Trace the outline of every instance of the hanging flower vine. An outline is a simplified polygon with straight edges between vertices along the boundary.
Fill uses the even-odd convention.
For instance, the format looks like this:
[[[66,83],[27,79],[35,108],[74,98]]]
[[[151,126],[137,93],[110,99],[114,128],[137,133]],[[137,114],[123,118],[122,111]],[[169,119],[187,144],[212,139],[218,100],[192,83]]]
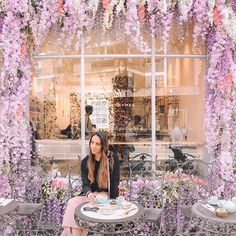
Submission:
[[[34,54],[38,52],[39,47],[52,28],[56,28],[60,39],[67,39],[64,48],[69,47],[72,43],[79,49],[82,35],[86,32],[93,34],[92,30],[100,26],[100,34],[104,31],[108,32],[114,30],[115,25],[120,22],[121,31],[142,51],[149,52],[151,44],[143,36],[144,31],[155,37],[160,37],[167,42],[171,26],[177,22],[183,24],[192,19],[194,23],[193,37],[196,45],[198,40],[206,40],[209,59],[209,66],[206,78],[206,87],[205,118],[207,146],[210,154],[214,157],[215,173],[214,183],[217,194],[225,194],[230,195],[235,187],[231,183],[236,182],[235,175],[233,169],[235,165],[236,125],[236,97],[235,93],[236,83],[236,67],[235,63],[236,33],[236,5],[234,0],[130,0],[92,0],[88,1],[79,0],[0,0],[0,50],[1,54],[0,103],[1,112],[0,117],[0,169],[3,169],[6,163],[16,163],[20,159],[30,157],[30,131],[26,113],[32,75],[30,65]],[[9,190],[5,185],[4,191]]]

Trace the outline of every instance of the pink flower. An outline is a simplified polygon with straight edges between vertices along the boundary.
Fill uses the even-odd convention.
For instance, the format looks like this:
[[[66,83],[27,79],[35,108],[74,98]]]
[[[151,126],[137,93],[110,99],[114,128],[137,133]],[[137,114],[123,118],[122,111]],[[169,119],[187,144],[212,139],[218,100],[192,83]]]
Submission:
[[[135,180],[134,186],[135,185],[138,187],[144,186],[144,180],[140,178],[138,178],[136,182]]]
[[[214,23],[217,27],[218,26],[221,24],[221,15],[220,14],[217,6],[215,6],[213,11],[214,19]]]
[[[51,183],[51,186],[54,188],[62,189],[66,189],[67,185],[63,179],[53,179]]]
[[[64,0],[58,0],[58,5],[57,12],[60,13],[62,12],[63,8],[63,6]]]
[[[232,74],[230,73],[228,74],[224,77],[225,78],[220,79],[218,83],[219,87],[224,88],[231,88],[232,84]]]
[[[28,51],[29,47],[28,43],[23,43],[21,46],[21,54],[24,56],[28,54]]]
[[[205,185],[203,186],[207,185],[207,181],[201,178],[197,177],[196,176],[193,180],[193,182],[197,184],[198,185]]]
[[[55,179],[53,179],[51,183],[51,186],[54,188],[58,188],[59,186],[59,182]]]
[[[104,9],[106,9],[108,7],[110,0],[102,0],[102,4]]]
[[[139,5],[138,8],[138,16],[141,22],[143,23],[145,18],[145,13],[146,9],[144,5]]]
[[[19,118],[23,116],[23,106],[20,104],[19,103],[16,113],[17,117]]]
[[[166,175],[165,178],[167,180],[174,181],[178,181],[179,180],[179,176],[175,175]]]

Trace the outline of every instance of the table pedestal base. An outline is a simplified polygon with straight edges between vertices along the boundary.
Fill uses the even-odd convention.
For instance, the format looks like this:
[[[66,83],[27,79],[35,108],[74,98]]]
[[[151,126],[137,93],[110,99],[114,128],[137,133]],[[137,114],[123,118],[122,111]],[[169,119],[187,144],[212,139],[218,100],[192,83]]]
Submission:
[[[76,218],[76,221],[78,225],[79,226],[84,229],[85,229],[89,232],[97,234],[106,235],[112,235],[123,234],[134,231],[136,229],[143,223],[143,220],[139,219],[132,220],[130,221],[115,223],[100,223],[90,222],[87,220],[80,219]]]

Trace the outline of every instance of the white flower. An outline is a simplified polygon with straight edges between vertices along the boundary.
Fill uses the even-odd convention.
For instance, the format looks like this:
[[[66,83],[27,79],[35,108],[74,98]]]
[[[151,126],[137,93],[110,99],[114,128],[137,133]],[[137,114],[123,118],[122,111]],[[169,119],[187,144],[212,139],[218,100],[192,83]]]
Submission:
[[[88,4],[89,8],[93,13],[93,18],[95,18],[96,14],[97,11],[99,6],[100,0],[89,0]]]
[[[234,14],[233,9],[231,7],[221,9],[222,21],[224,27],[226,32],[233,41],[236,42],[236,18]]]
[[[103,17],[103,30],[106,31],[106,30],[111,28],[112,27],[113,19],[114,19],[113,12],[113,8],[110,4],[109,6],[105,11]]]
[[[125,10],[124,6],[125,0],[117,0],[118,2],[118,4],[116,6],[116,13],[118,16],[121,11],[122,11],[124,14]]]
[[[222,151],[220,156],[219,159],[221,163],[222,174],[221,172],[221,174],[223,179],[227,180],[231,180],[233,175],[233,158],[230,152],[231,151]]]
[[[160,7],[160,11],[163,13],[166,13],[168,9],[167,3],[166,0],[162,0]]]
[[[208,16],[210,24],[213,25],[214,17],[213,11],[209,11]]]
[[[208,0],[207,4],[209,8],[210,12],[211,10],[212,12],[215,6],[215,0]]]
[[[215,6],[215,0],[208,0],[207,4],[209,8],[209,12],[208,15],[209,21],[212,26],[214,19],[214,17],[213,10]]]
[[[78,8],[79,10],[81,3],[81,1],[79,0],[73,0],[73,4],[77,10]]]
[[[181,14],[181,18],[180,16],[181,21],[186,21],[188,17],[188,14],[192,7],[193,1],[194,0],[179,0],[178,3],[179,10]]]
[[[5,1],[4,0],[0,0],[0,11],[2,11],[4,7]]]

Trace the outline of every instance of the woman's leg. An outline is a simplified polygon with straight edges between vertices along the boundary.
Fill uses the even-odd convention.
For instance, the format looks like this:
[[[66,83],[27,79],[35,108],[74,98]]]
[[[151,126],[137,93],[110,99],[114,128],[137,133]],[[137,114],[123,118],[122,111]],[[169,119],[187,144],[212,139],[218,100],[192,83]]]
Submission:
[[[61,236],[72,236],[72,228],[68,227],[64,227],[64,229],[61,234]]]
[[[69,234],[67,235],[70,236],[83,236],[87,235],[87,232],[79,228],[74,219],[74,215],[75,209],[76,207],[83,203],[88,202],[88,198],[84,196],[78,196],[80,197],[76,197],[72,198],[68,201],[64,216],[63,217],[63,221],[62,225],[64,229],[61,236],[67,236],[65,233]],[[64,233],[65,235],[62,234]]]
[[[76,228],[64,227],[64,229],[61,235],[62,236],[87,236],[87,231],[85,231],[81,229]]]
[[[81,229],[72,228],[72,235],[75,236],[87,236],[87,231],[85,231]]]

